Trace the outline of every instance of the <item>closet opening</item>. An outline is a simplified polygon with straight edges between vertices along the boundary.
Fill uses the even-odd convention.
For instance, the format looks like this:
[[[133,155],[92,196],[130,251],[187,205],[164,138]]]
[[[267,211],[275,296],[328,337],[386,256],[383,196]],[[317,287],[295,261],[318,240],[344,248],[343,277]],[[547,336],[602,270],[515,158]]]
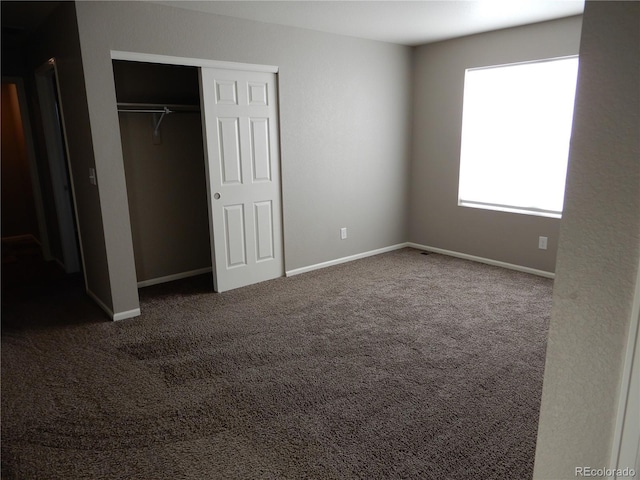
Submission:
[[[199,69],[195,67],[117,60],[113,60],[113,67],[135,261],[137,280],[139,288],[211,272],[212,266],[204,145],[200,104]]]

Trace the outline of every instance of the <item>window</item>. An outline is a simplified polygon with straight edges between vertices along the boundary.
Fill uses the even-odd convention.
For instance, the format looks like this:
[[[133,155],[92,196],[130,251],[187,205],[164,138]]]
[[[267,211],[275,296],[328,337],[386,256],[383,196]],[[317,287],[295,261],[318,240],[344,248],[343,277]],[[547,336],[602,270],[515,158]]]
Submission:
[[[458,206],[473,207],[560,218],[562,213],[578,64],[578,56],[558,59],[466,70],[465,77]]]

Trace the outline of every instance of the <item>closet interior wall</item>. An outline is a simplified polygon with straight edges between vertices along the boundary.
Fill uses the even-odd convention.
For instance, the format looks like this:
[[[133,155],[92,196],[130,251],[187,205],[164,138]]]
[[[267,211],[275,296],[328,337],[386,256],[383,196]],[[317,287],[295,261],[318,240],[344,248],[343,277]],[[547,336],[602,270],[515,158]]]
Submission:
[[[113,60],[113,65],[121,135],[138,286],[144,286],[211,271],[211,256],[201,116],[200,109],[198,68]],[[141,109],[158,109],[174,106],[177,112],[165,115],[155,135],[154,130],[160,114],[122,111],[125,104],[141,104]]]

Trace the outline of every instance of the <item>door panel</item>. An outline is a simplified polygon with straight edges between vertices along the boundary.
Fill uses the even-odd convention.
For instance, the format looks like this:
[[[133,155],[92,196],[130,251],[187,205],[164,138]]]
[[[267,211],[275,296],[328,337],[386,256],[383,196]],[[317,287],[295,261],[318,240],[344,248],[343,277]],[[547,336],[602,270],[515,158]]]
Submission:
[[[235,81],[231,80],[215,80],[216,96],[216,104],[233,105],[237,105],[237,85]]]
[[[246,265],[246,241],[244,225],[244,205],[238,205],[224,206],[225,230],[225,236],[227,263],[227,268],[234,268]]]
[[[221,180],[223,184],[242,183],[242,169],[240,151],[239,118],[218,118],[220,151]]]
[[[254,182],[263,181],[271,181],[271,166],[269,146],[269,118],[253,118],[250,120],[251,130],[251,150],[253,178]]]
[[[220,292],[284,275],[281,200],[276,79],[276,74],[201,68],[201,93],[205,142],[215,289]]]
[[[254,106],[264,106],[268,105],[268,96],[267,98],[268,87],[266,83],[248,82],[248,92],[249,96],[248,101],[249,105]]]
[[[255,229],[256,241],[256,261],[259,262],[273,259],[274,255],[273,244],[273,230],[272,201],[265,201],[263,202],[258,202],[254,204]]]

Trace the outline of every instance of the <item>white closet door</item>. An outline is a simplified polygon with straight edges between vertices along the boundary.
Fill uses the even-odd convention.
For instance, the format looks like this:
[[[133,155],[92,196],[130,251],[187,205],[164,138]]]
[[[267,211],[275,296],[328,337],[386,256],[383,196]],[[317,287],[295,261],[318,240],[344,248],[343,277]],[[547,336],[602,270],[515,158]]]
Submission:
[[[207,173],[215,290],[219,292],[279,277],[284,274],[277,106],[276,78],[274,73],[254,72],[201,68],[201,94]]]

